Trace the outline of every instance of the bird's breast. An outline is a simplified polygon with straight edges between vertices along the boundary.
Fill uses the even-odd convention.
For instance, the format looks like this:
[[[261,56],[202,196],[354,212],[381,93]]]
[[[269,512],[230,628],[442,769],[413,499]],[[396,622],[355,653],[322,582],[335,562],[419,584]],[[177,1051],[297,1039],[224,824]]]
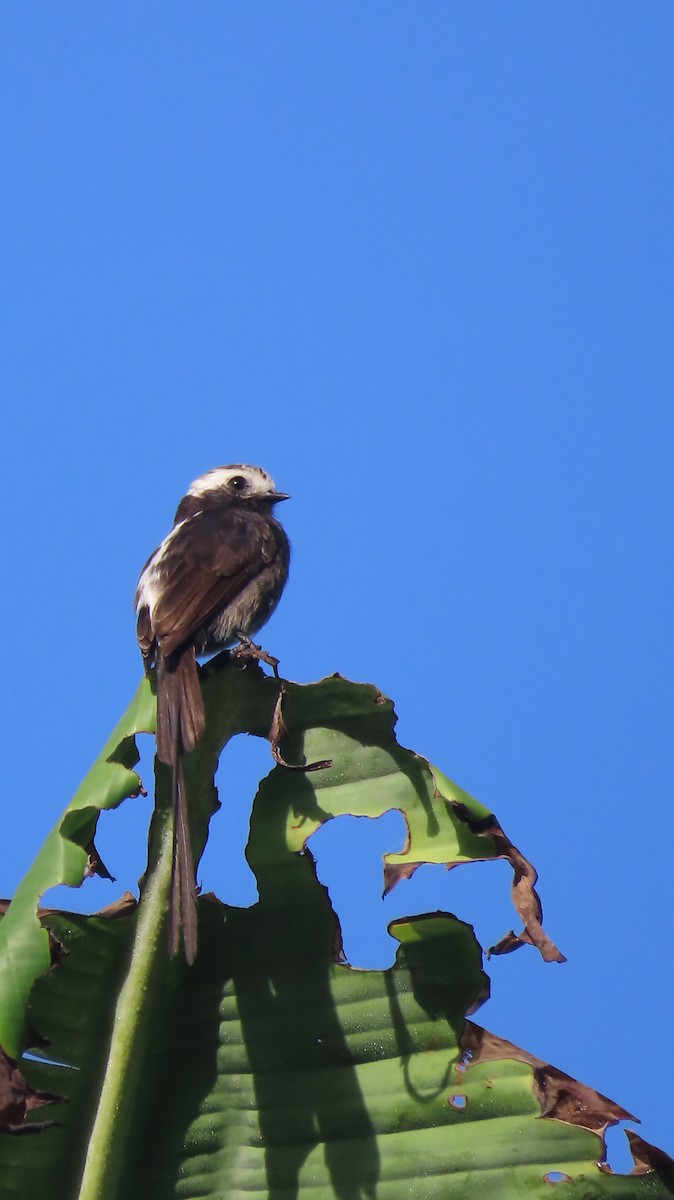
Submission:
[[[254,579],[214,617],[204,631],[200,653],[211,653],[235,642],[239,635],[252,636],[267,622],[277,605],[287,578],[287,564],[277,562],[266,568]]]

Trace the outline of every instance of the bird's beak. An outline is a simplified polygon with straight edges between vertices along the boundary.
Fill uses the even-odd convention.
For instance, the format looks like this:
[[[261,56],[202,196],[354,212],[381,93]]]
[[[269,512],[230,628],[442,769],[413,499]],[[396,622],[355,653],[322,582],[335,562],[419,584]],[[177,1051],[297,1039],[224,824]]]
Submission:
[[[268,493],[267,499],[273,503],[275,503],[286,500],[291,498],[289,494],[281,492],[276,491]]]

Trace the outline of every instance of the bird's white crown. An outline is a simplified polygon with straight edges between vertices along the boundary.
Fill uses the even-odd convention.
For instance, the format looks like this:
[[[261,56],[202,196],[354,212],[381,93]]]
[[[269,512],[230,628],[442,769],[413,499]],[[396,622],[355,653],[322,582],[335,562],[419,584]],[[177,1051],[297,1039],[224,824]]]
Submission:
[[[213,468],[202,475],[191,484],[188,490],[188,496],[201,497],[209,493],[230,488],[232,480],[243,478],[246,484],[246,491],[249,496],[270,494],[275,491],[274,482],[270,476],[259,467],[245,464],[235,464]]]

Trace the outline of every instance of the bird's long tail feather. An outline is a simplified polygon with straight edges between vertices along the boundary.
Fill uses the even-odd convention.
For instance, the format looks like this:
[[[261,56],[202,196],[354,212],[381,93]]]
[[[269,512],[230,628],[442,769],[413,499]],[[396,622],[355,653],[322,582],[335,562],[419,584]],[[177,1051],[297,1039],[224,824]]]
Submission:
[[[196,957],[197,941],[197,923],[195,874],[188,819],[182,762],[179,757],[172,773],[173,777],[173,853],[169,921],[169,946],[172,957],[177,954],[182,936],[186,961],[191,965]]]
[[[157,727],[156,744],[158,757],[172,769],[173,856],[169,920],[169,945],[172,956],[177,953],[182,935],[186,960],[191,964],[196,956],[197,934],[195,874],[190,835],[183,765],[183,753],[192,749],[203,733],[205,725],[204,710],[193,647],[189,647],[167,659],[157,655]]]
[[[197,670],[194,647],[188,646],[166,658],[157,654],[157,726],[156,741],[157,753],[162,762],[172,765],[177,742],[179,755],[194,748],[204,731],[205,721],[203,702]]]

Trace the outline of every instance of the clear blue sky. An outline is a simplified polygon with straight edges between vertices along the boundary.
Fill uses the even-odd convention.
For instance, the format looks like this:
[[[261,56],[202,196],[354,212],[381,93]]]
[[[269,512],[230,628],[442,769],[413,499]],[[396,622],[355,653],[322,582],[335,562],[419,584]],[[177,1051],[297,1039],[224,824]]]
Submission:
[[[531,950],[490,964],[493,998],[479,1013],[482,1023],[591,1084],[643,1118],[642,1135],[673,1153],[672,1112],[672,662],[674,9],[668,1],[383,2],[107,3],[46,6],[30,2],[2,8],[4,305],[2,500],[5,758],[0,893],[10,893],[131,695],[140,673],[130,601],[139,567],[166,530],[187,483],[210,466],[233,461],[260,462],[293,497],[283,514],[295,548],[291,584],[264,637],[289,677],[307,682],[333,671],[376,683],[397,702],[400,736],[488,806],[539,870],[547,927],[570,961],[546,968]],[[406,908],[445,907],[474,922],[484,945],[511,927],[507,871],[501,864],[421,874],[374,910],[365,942],[348,931],[359,897],[343,906],[353,960],[387,963],[386,920]],[[100,847],[119,885],[93,885],[69,901],[96,908],[135,881],[143,866],[142,801],[105,818]],[[205,886],[241,904],[254,895],[218,830],[200,874]],[[265,747],[234,751],[222,793],[245,835],[247,781],[269,768]],[[349,855],[370,855],[362,886],[378,892],[381,853],[401,840],[393,818],[368,831],[348,829]],[[332,875],[348,849],[327,845],[320,872]]]

